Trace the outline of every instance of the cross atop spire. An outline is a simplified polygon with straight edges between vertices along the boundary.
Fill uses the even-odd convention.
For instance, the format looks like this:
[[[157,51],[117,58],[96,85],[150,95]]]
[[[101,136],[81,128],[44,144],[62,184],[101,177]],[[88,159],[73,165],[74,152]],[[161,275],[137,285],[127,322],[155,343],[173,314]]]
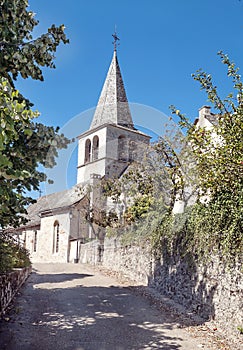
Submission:
[[[119,44],[117,44],[117,41],[121,41],[120,40],[117,35],[116,31],[116,27],[115,30],[114,34],[112,34],[112,36],[114,39],[115,40],[111,43],[114,45],[114,51],[116,51],[117,47]]]
[[[101,93],[91,124],[90,129],[103,125],[107,123],[114,124],[126,127],[132,129],[134,129],[133,123],[126,94],[120,69],[117,58],[117,54],[116,50],[118,38],[115,31],[115,34],[112,35],[114,39],[114,51],[113,56]]]

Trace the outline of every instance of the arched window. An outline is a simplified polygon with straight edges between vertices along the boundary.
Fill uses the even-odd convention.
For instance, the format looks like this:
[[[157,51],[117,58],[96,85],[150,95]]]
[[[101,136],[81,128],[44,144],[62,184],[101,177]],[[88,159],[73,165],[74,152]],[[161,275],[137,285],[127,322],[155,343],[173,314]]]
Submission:
[[[118,160],[122,160],[125,161],[127,160],[126,153],[126,139],[124,135],[122,135],[118,137]]]
[[[85,143],[85,157],[84,161],[85,163],[90,162],[91,156],[91,143],[90,139],[87,139]]]
[[[93,139],[92,155],[92,160],[97,160],[99,155],[99,138],[98,136],[94,136]]]
[[[135,141],[131,140],[129,143],[129,161],[135,160],[136,156],[136,145]]]
[[[53,254],[56,253],[58,253],[59,249],[59,222],[57,221],[55,221],[53,229]]]
[[[36,252],[37,250],[37,231],[34,231],[34,237],[33,248],[33,252]]]

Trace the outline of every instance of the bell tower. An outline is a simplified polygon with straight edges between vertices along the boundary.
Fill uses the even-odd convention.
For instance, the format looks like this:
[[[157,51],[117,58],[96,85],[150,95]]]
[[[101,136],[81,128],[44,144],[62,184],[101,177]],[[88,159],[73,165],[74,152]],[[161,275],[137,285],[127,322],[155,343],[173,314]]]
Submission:
[[[116,34],[113,34],[114,42],[114,50],[111,62],[98,102],[89,130],[79,136],[78,157],[78,167],[77,183],[89,183],[92,174],[96,174],[102,177],[119,177],[129,164],[131,162],[140,158],[145,146],[149,144],[150,138],[151,137],[135,129],[132,118],[118,61],[117,56],[117,41],[119,39]]]

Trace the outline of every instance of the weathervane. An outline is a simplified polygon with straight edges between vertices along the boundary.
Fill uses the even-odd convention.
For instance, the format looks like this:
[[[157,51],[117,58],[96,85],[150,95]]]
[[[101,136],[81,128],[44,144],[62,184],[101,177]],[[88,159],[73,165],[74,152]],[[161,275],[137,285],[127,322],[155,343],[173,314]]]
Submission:
[[[120,40],[117,35],[116,31],[116,27],[115,26],[115,30],[114,34],[112,34],[113,39],[114,37],[114,41],[112,43],[114,46],[114,51],[116,51],[117,47],[117,46],[120,44],[116,42]]]

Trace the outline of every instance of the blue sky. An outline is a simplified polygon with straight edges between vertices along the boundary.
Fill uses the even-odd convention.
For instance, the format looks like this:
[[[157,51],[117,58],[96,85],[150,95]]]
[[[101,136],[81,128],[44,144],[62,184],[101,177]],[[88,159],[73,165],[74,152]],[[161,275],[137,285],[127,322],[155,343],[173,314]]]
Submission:
[[[243,1],[235,0],[127,0],[120,1],[108,0],[73,0],[69,1],[59,0],[45,0],[37,1],[29,0],[30,9],[34,11],[40,23],[36,30],[35,35],[43,33],[52,24],[65,24],[70,43],[59,48],[56,55],[56,70],[44,69],[45,82],[19,80],[16,87],[32,101],[41,114],[40,121],[50,125],[64,126],[75,116],[95,106],[112,56],[112,34],[116,24],[120,43],[118,50],[118,56],[129,102],[145,105],[169,115],[169,105],[174,104],[189,117],[193,119],[197,116],[198,108],[207,103],[206,95],[199,88],[198,84],[190,77],[199,67],[212,74],[223,95],[228,92],[229,85],[225,78],[225,69],[217,55],[217,51],[222,50],[226,53],[243,69]],[[73,136],[80,134],[85,126],[81,118],[80,131],[76,127]]]

